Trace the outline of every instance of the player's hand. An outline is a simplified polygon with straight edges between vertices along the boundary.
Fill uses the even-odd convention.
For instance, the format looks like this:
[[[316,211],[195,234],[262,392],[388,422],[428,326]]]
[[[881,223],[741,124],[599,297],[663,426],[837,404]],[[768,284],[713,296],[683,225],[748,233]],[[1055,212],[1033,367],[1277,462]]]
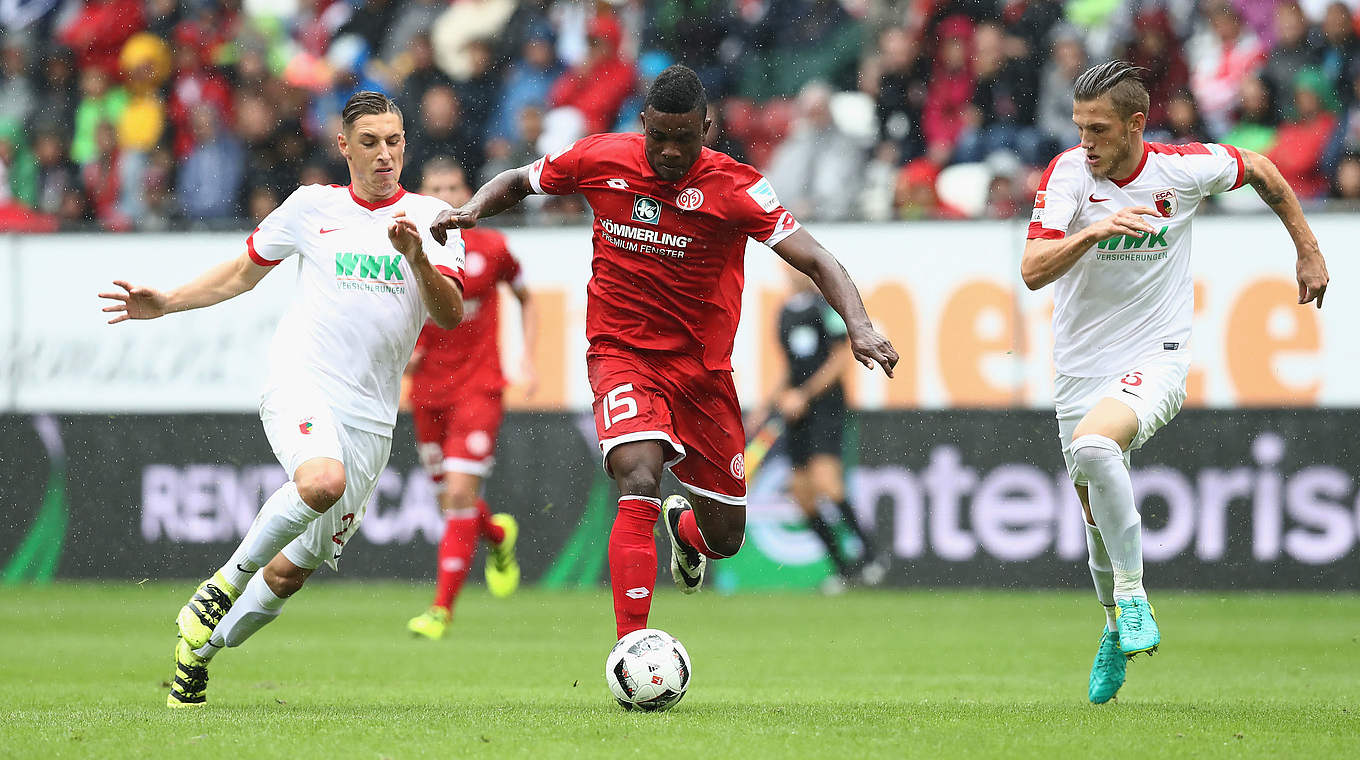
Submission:
[[[1094,224],[1092,228],[1098,239],[1102,241],[1117,235],[1128,235],[1132,237],[1141,237],[1148,234],[1155,233],[1155,228],[1142,216],[1161,216],[1156,210],[1147,206],[1137,206],[1121,209],[1109,217]]]
[[[447,230],[473,228],[477,223],[479,214],[475,211],[464,206],[456,209],[446,209],[439,212],[430,228],[431,235],[441,246],[447,243]]]
[[[388,236],[394,248],[412,263],[418,263],[426,259],[418,228],[403,211],[397,211],[394,215],[393,219],[387,230]]]
[[[1324,258],[1320,252],[1315,249],[1309,253],[1300,254],[1297,261],[1296,272],[1299,288],[1299,304],[1305,304],[1315,301],[1317,308],[1321,309],[1323,300],[1329,281],[1329,277]]]
[[[796,389],[788,389],[779,395],[775,403],[775,407],[783,418],[788,422],[794,422],[803,416],[807,412],[808,399],[802,392]]]
[[[141,286],[134,286],[125,281],[112,282],[124,292],[106,292],[98,294],[100,298],[108,299],[118,303],[104,306],[102,312],[117,314],[108,320],[108,324],[114,324],[129,319],[142,320],[158,318],[165,315],[168,310],[168,300],[165,294],[153,289]]]
[[[877,366],[882,368],[888,378],[894,377],[894,369],[899,360],[899,355],[888,339],[870,326],[857,330],[852,330],[850,334],[851,349],[855,359],[872,371]]]

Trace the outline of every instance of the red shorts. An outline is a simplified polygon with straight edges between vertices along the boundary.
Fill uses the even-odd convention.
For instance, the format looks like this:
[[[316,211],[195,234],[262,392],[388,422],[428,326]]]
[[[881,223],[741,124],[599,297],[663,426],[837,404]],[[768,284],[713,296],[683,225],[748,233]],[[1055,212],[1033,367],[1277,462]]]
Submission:
[[[607,473],[609,452],[619,444],[643,440],[659,440],[670,449],[667,462],[676,478],[692,492],[727,504],[744,505],[746,497],[744,462],[745,437],[740,407],[730,372],[707,370],[698,358],[673,353],[627,349],[607,344],[594,346],[587,352],[587,369],[594,396],[595,422]]]
[[[467,396],[452,406],[418,406],[412,412],[419,455],[422,463],[433,478],[438,481],[448,472],[459,472],[485,477],[490,473],[494,460],[495,443],[503,414],[502,393],[495,392]]]

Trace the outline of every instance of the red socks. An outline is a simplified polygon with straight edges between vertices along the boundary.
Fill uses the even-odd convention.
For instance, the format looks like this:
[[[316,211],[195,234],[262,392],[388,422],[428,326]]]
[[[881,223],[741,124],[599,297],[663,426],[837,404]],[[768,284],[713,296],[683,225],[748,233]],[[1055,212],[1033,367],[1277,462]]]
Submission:
[[[707,557],[715,559],[725,559],[726,555],[716,554],[708,547],[697,525],[697,521],[694,512],[690,509],[681,514],[678,521],[678,535],[686,543]]]
[[[483,530],[478,517],[470,516],[454,516],[447,519],[444,535],[439,543],[436,588],[433,605],[451,610],[453,602],[460,590],[472,562],[479,536]]]
[[[610,580],[613,594],[618,637],[646,627],[657,574],[657,555],[654,540],[653,529],[660,512],[660,499],[629,495],[621,498],[618,503],[618,512],[610,535],[609,546]]]
[[[504,539],[504,529],[494,524],[491,519],[492,515],[487,504],[484,499],[479,499],[476,506],[478,511],[477,520],[481,534],[494,544],[500,544]]]

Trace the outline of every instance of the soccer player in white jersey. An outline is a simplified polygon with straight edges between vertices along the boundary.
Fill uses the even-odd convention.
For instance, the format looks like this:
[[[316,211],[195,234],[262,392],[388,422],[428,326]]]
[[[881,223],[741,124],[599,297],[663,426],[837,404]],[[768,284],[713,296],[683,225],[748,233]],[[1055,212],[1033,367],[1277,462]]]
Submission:
[[[301,186],[247,238],[247,253],[214,267],[193,281],[167,293],[117,280],[120,291],[100,295],[116,302],[103,310],[115,314],[110,324],[210,306],[248,291],[284,260],[295,255],[297,286],[294,300],[279,324],[269,351],[269,371],[259,410],[271,448],[291,479],[267,499],[241,544],[217,573],[201,584],[179,614],[175,673],[166,703],[172,708],[206,704],[207,662],[224,647],[236,647],[278,615],[283,605],[322,563],[334,565],[363,518],[366,505],[389,456],[402,373],[427,314],[441,327],[454,328],[462,319],[463,244],[460,237],[437,244],[426,231],[439,211],[450,208],[443,201],[403,191],[399,183],[405,145],[402,116],[394,102],[378,92],[359,92],[345,105],[338,145],[350,168],[350,186]]]
[[[1127,658],[1157,649],[1161,636],[1143,584],[1140,516],[1135,505],[1129,469],[1130,455],[1178,412],[1185,397],[1193,303],[1193,284],[1189,268],[1191,221],[1206,197],[1250,184],[1282,220],[1296,247],[1299,304],[1315,302],[1320,309],[1328,281],[1324,259],[1293,192],[1272,162],[1254,152],[1220,144],[1161,145],[1142,140],[1150,100],[1137,67],[1114,60],[1088,69],[1075,82],[1074,115],[1082,143],[1054,158],[1041,179],[1021,265],[1021,275],[1030,290],[1054,283],[1055,407],[1063,453],[1085,514],[1091,573],[1107,618],[1091,673],[1088,696],[1093,703],[1107,703],[1124,683]]]

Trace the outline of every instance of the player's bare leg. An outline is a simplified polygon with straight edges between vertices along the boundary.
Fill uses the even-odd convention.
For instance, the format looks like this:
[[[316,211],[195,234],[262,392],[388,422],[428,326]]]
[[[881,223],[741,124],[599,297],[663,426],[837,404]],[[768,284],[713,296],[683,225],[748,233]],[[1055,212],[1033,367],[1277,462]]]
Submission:
[[[610,450],[607,463],[621,494],[609,541],[609,563],[618,637],[646,627],[657,573],[657,559],[653,534],[654,525],[661,511],[660,482],[667,452],[662,443],[653,439],[622,444]]]

